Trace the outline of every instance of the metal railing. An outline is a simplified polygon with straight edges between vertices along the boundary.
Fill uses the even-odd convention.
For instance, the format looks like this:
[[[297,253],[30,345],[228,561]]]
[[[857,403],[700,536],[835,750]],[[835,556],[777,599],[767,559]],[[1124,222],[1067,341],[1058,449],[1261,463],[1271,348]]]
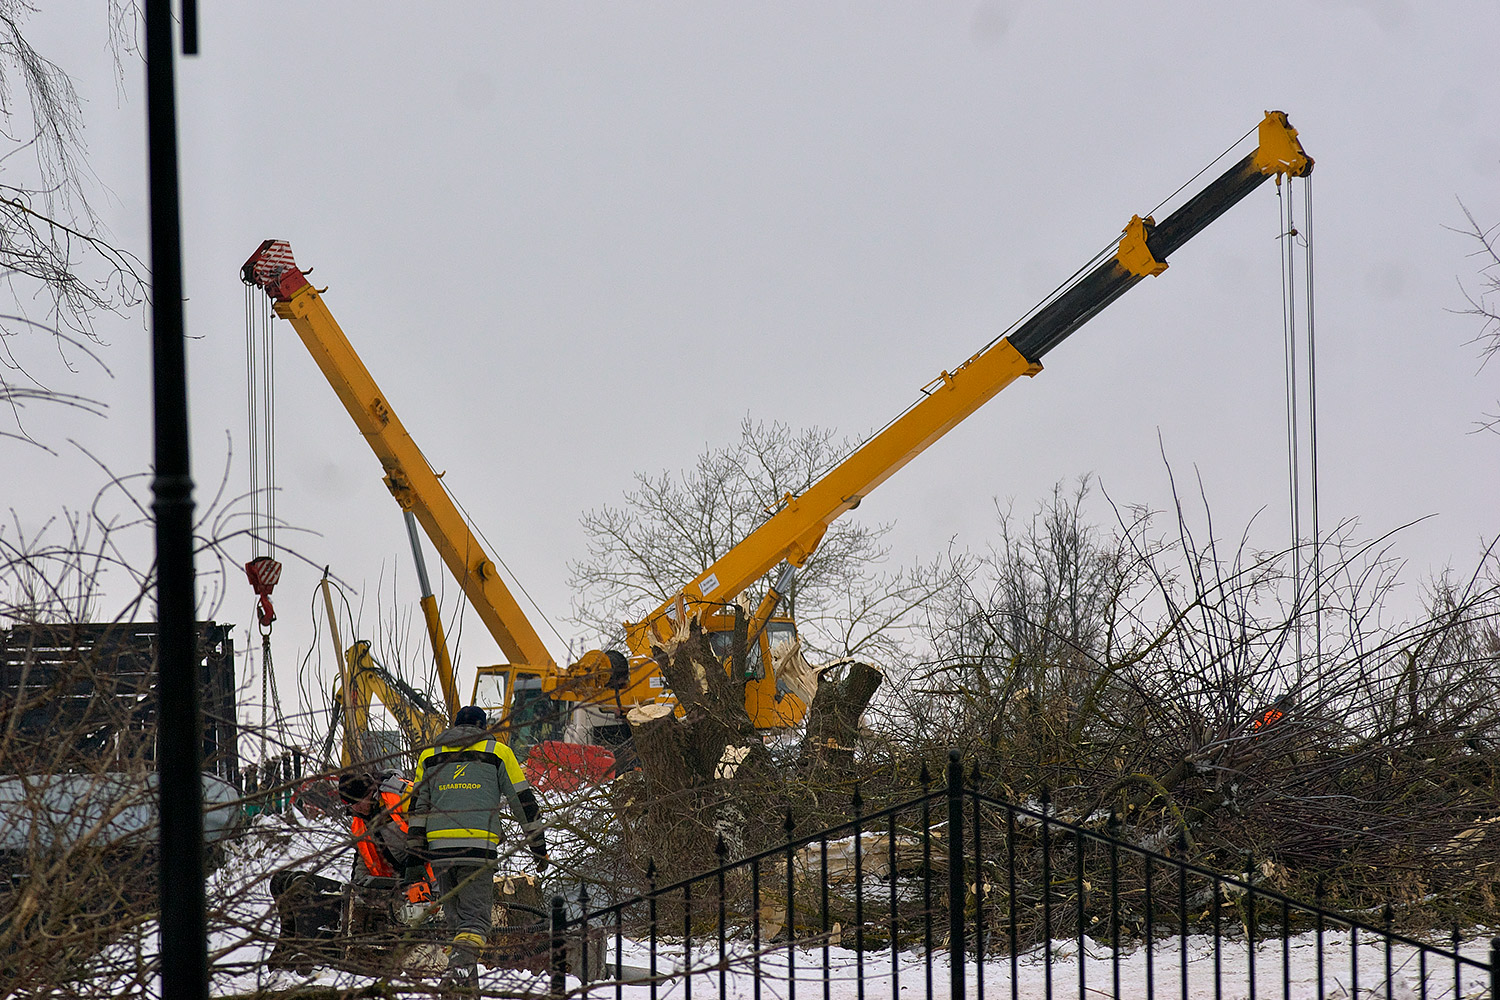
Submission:
[[[859,997],[1198,997],[1343,997],[1500,998],[1500,939],[1464,942],[1456,930],[1442,944],[1395,930],[1389,905],[1374,922],[1291,898],[1257,881],[1254,871],[1234,878],[1191,863],[1180,832],[1169,853],[1125,840],[1118,821],[1076,823],[1057,818],[1045,794],[1035,806],[1013,804],[980,793],[953,752],[944,786],[867,815],[856,788],[849,821],[797,838],[788,814],[786,844],[729,863],[721,837],[718,869],[664,884],[651,864],[644,893],[596,908],[585,890],[572,902],[554,896],[550,916],[550,996],[681,997]]]

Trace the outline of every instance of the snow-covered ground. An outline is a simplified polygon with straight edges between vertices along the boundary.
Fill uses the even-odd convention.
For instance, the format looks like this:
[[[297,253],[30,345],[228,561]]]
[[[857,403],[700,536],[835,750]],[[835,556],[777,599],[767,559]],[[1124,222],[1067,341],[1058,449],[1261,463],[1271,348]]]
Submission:
[[[1355,968],[1347,931],[1324,935],[1320,989],[1317,938],[1311,933],[1259,942],[1252,962],[1244,941],[1190,935],[1186,946],[1187,998],[1305,997],[1442,998],[1489,996],[1488,972],[1467,966],[1456,993],[1453,964],[1421,959],[1410,947],[1394,947],[1388,961],[1384,945],[1361,938]],[[359,988],[376,980],[332,969],[319,969],[306,976],[265,967],[279,928],[268,886],[271,871],[296,868],[340,879],[349,867],[347,836],[339,824],[263,815],[230,848],[226,861],[208,880],[213,995],[231,996],[309,987]],[[822,947],[764,950],[757,968],[748,939],[730,940],[722,980],[724,997],[767,1000],[950,997],[947,955],[937,953],[929,966],[917,952],[899,953],[894,973],[890,951],[865,951],[863,958],[847,947],[830,942],[826,983]],[[1176,938],[1159,941],[1149,953],[1137,944],[1123,949],[1116,960],[1105,943],[1089,940],[1084,949],[1081,990],[1077,940],[1051,942],[1051,997],[1114,997],[1117,966],[1121,997],[1182,998],[1183,949]],[[155,923],[151,921],[97,957],[95,973],[71,987],[79,997],[160,996],[152,961],[157,949]],[[1007,955],[985,956],[979,977],[972,954],[965,966],[966,995],[993,997],[1048,997],[1049,965],[1041,945],[1011,959]],[[660,940],[657,953],[658,997],[687,997],[681,938]],[[717,939],[695,940],[690,959],[693,997],[720,996]],[[493,968],[482,973],[482,988],[490,993],[546,995],[548,978],[529,972]],[[1489,962],[1489,934],[1475,930],[1466,936],[1460,951],[1478,963]],[[626,939],[621,958],[627,969],[648,969],[651,959],[645,943]],[[436,984],[432,976],[414,975],[403,983],[389,983],[411,997],[432,995]],[[643,1000],[651,994],[647,984],[635,981],[619,988],[622,997]],[[617,989],[612,982],[593,985],[586,995],[612,998]],[[614,939],[608,941],[608,962],[614,962]],[[580,990],[579,981],[569,978],[569,990]]]
[[[1224,941],[1216,951],[1211,936],[1189,936],[1187,946],[1188,999],[1260,997],[1277,998],[1454,998],[1454,967],[1428,962],[1423,993],[1423,968],[1412,948],[1396,948],[1392,955],[1388,990],[1385,949],[1360,943],[1356,995],[1348,933],[1325,934],[1321,992],[1316,937],[1311,933],[1259,943],[1254,956],[1255,988],[1250,990],[1250,956],[1243,941]],[[1152,989],[1148,991],[1148,960],[1143,947],[1123,948],[1118,960],[1119,990],[1115,992],[1115,963],[1107,944],[1087,942],[1081,988],[1077,941],[1053,941],[1049,994],[1047,965],[1041,945],[1016,957],[1014,975],[1009,955],[986,957],[983,963],[983,995],[988,998],[1154,997],[1158,1000],[1182,999],[1182,951],[1175,939],[1155,945],[1150,955]],[[951,997],[947,957],[934,956],[929,989],[928,967],[919,954],[903,953],[893,975],[890,952],[866,952],[862,967],[854,951],[830,947],[827,996],[836,999]],[[795,990],[784,951],[762,957],[760,997],[816,999],[825,995],[821,949],[798,949],[794,956]],[[756,997],[754,972],[742,958],[725,977],[724,997]],[[1486,972],[1465,967],[1461,997],[1489,997],[1490,984]],[[694,975],[693,996],[719,996],[719,977],[716,970]],[[1462,945],[1463,955],[1487,963],[1489,939],[1477,934]],[[981,994],[972,956],[965,966],[965,994],[972,998]],[[660,984],[658,996],[683,997],[687,991],[677,979]],[[648,955],[637,946],[626,945],[623,963],[644,965]],[[695,955],[693,966],[702,969],[717,959],[717,946]],[[649,995],[645,985],[626,985],[622,996],[641,999]],[[659,967],[675,967],[681,958],[680,943],[669,962],[659,960]],[[590,991],[601,998],[615,995],[613,984]]]

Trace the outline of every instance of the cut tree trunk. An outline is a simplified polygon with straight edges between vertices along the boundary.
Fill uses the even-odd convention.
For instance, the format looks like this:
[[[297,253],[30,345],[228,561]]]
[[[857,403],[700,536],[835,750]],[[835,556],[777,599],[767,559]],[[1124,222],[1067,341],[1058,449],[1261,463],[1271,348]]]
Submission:
[[[883,679],[883,673],[876,666],[846,658],[819,670],[816,691],[806,717],[806,728],[799,755],[799,765],[811,780],[841,780],[851,773],[858,739],[860,718]]]
[[[717,836],[723,836],[731,856],[741,856],[761,840],[760,819],[769,813],[759,800],[769,793],[781,800],[781,784],[768,753],[745,708],[743,671],[735,679],[716,656],[697,620],[654,652],[655,658],[683,713],[680,718],[666,705],[641,706],[627,714],[646,786],[640,800],[644,828],[651,843],[670,846],[681,857],[696,855],[711,859]]]

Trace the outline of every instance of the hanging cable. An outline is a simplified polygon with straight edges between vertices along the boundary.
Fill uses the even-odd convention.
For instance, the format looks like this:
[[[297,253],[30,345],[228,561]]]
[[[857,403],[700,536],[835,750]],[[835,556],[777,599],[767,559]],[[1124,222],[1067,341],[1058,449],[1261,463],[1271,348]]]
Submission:
[[[262,630],[261,667],[261,726],[260,741],[262,762],[266,759],[266,747],[270,722],[274,720],[280,724],[284,719],[273,664],[270,628]]]
[[[1312,610],[1314,619],[1315,665],[1320,677],[1322,662],[1321,541],[1319,519],[1319,477],[1317,421],[1317,389],[1315,335],[1312,196],[1312,181],[1309,175],[1302,179],[1304,198],[1304,215],[1303,236],[1305,271],[1304,283],[1308,382],[1308,437],[1310,472],[1310,496],[1312,579],[1313,583]]]
[[[257,305],[254,300],[258,291],[254,286],[245,285],[245,314],[244,319],[245,337],[247,421],[247,444],[249,471],[250,538],[252,558],[262,555],[262,541],[258,534],[260,520],[260,490],[259,477],[260,463],[258,451],[259,439],[258,429],[260,424],[258,408],[259,396],[256,388],[259,382],[258,371]]]
[[[1311,618],[1313,677],[1321,678],[1322,628],[1322,565],[1318,489],[1317,388],[1313,264],[1311,226],[1312,207],[1311,178],[1303,177],[1303,224],[1297,225],[1290,178],[1284,190],[1278,183],[1278,238],[1281,271],[1286,390],[1288,486],[1291,540],[1292,614],[1297,683],[1300,687],[1305,673],[1303,637],[1307,617]],[[1300,315],[1305,332],[1299,340],[1297,326]],[[1299,264],[1303,279],[1300,297],[1297,286]],[[1298,350],[1307,352],[1299,369]]]
[[[1297,682],[1301,680],[1302,656],[1300,617],[1302,613],[1302,551],[1299,443],[1297,353],[1295,337],[1295,280],[1294,261],[1295,225],[1294,210],[1289,192],[1278,177],[1276,186],[1278,210],[1278,240],[1281,277],[1289,508],[1293,638]]]
[[[276,617],[270,597],[283,567],[275,558],[275,407],[272,317],[269,301],[253,286],[247,284],[245,316],[246,352],[247,440],[249,463],[251,558],[243,567],[256,598],[255,613],[262,640],[261,677],[262,698],[261,753],[264,761],[268,731],[273,719],[267,716],[274,704],[274,722],[283,723],[270,646],[271,629]]]

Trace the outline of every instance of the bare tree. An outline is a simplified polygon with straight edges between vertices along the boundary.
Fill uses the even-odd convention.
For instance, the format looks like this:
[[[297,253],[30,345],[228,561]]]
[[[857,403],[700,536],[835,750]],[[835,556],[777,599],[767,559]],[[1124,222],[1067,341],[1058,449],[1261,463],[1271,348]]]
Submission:
[[[619,637],[621,622],[634,619],[661,604],[769,518],[785,495],[803,493],[851,449],[830,430],[818,428],[796,431],[780,423],[765,424],[746,417],[737,443],[701,452],[690,469],[678,473],[640,474],[620,506],[603,505],[580,518],[589,540],[588,557],[569,565],[575,594],[574,621],[606,637]],[[939,561],[885,573],[876,571],[890,551],[883,541],[892,526],[847,517],[834,522],[797,577],[793,600],[804,650],[817,657],[898,655],[902,631],[911,628],[914,610],[947,584]],[[763,581],[750,598],[756,600],[770,581]]]
[[[1479,223],[1467,207],[1461,204],[1467,223],[1465,228],[1457,231],[1471,238],[1476,245],[1469,254],[1478,260],[1477,270],[1478,288],[1465,287],[1460,283],[1469,306],[1460,313],[1477,317],[1480,324],[1479,331],[1469,343],[1479,346],[1481,366],[1486,365],[1500,352],[1500,304],[1496,301],[1500,293],[1500,237],[1500,223],[1487,228]],[[1480,425],[1485,429],[1500,432],[1500,411],[1487,415]]]
[[[1126,508],[1107,531],[1080,517],[1081,491],[1057,491],[1028,523],[1002,515],[998,541],[967,577],[965,590],[933,605],[933,662],[912,669],[913,683],[894,686],[864,760],[865,775],[912,774],[920,761],[935,762],[950,746],[962,747],[1001,794],[1028,795],[1047,785],[1064,813],[1084,817],[1116,813],[1147,846],[1165,846],[1182,833],[1200,860],[1226,871],[1264,868],[1281,888],[1309,895],[1320,879],[1341,905],[1368,906],[1375,900],[1407,900],[1415,921],[1492,920],[1494,896],[1474,891],[1476,871],[1500,858],[1500,839],[1487,835],[1500,806],[1495,756],[1500,745],[1500,574],[1492,551],[1467,576],[1445,575],[1430,584],[1419,613],[1399,617],[1403,566],[1392,554],[1393,535],[1361,540],[1346,523],[1322,541],[1320,602],[1306,600],[1312,581],[1294,587],[1296,567],[1314,564],[1306,553],[1260,552],[1248,544],[1248,530],[1226,540],[1216,533],[1206,500],[1194,516],[1180,500],[1171,517]]]
[[[99,313],[127,310],[145,297],[144,268],[136,256],[111,244],[89,202],[80,99],[67,72],[35,49],[23,35],[23,23],[37,8],[26,0],[0,0],[0,179],[0,278],[9,293],[6,307],[0,308],[0,405],[9,410],[9,426],[0,426],[0,435],[35,442],[21,414],[27,403],[43,400],[99,411],[99,404],[49,385],[42,355],[22,348],[40,339],[49,343],[66,371],[82,360],[104,367],[96,349],[102,345],[94,324]],[[119,44],[121,16],[134,5],[111,3],[111,37]]]

